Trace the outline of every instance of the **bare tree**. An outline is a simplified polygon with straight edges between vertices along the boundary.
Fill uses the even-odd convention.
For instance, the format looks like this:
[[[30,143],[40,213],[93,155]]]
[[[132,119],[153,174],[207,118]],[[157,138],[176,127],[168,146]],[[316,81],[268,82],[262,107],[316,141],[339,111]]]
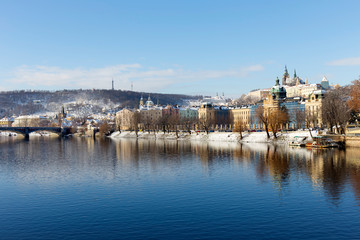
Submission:
[[[270,138],[269,129],[269,114],[265,113],[264,108],[263,106],[258,106],[256,110],[255,111],[255,116],[264,126],[267,136],[268,140]]]
[[[360,110],[360,78],[357,80],[355,80],[351,83],[353,83],[350,87],[350,98],[347,102],[348,105],[351,110],[351,116],[350,123],[356,123],[358,124],[360,120],[360,114],[359,116]]]
[[[186,130],[190,135],[191,133],[192,128],[196,122],[196,119],[189,117],[184,117],[186,118],[182,118],[180,122],[181,126],[182,124]]]
[[[179,119],[178,115],[171,115],[169,118],[169,124],[172,128],[174,132],[175,131],[177,139],[179,137],[178,135],[178,131]]]
[[[350,86],[350,98],[347,102],[347,103],[351,110],[358,113],[360,112],[360,77],[359,80],[354,80],[352,83],[354,84]]]
[[[169,132],[168,124],[169,126],[169,115],[167,114],[163,114],[158,120],[157,124],[159,125],[163,132],[165,134],[168,129]]]
[[[330,128],[332,132],[333,127],[335,127],[338,133],[345,133],[345,127],[347,123],[350,119],[350,109],[347,103],[349,97],[347,89],[343,88],[338,88],[328,92],[322,102],[322,114],[323,120]]]
[[[142,118],[141,117],[141,122],[142,122],[146,131],[148,131],[149,134],[153,124],[153,122],[150,116],[146,116]]]
[[[137,137],[138,137],[139,125],[139,124],[141,120],[141,114],[137,111],[135,111],[132,117],[131,122],[131,129],[135,132],[136,136]]]
[[[296,111],[295,109],[294,113],[296,124],[296,129],[300,129],[304,125],[306,116],[305,113],[305,111],[298,108],[296,108]]]
[[[101,123],[100,124],[99,128],[100,136],[102,137],[106,136],[110,134],[112,129],[111,128],[107,120],[105,120]]]
[[[284,127],[284,126],[288,121],[288,115],[286,110],[284,109],[274,109],[270,111],[269,116],[269,121],[268,119],[270,129],[271,129],[275,138],[277,138],[277,133],[280,129]]]
[[[206,131],[207,135],[209,132],[211,127],[214,123],[214,120],[210,118],[202,118],[204,119],[199,119],[199,122],[198,123],[201,129],[205,131]]]
[[[235,122],[233,132],[238,132],[240,136],[241,141],[243,138],[242,131],[243,133],[246,129],[247,131],[247,126],[245,122],[242,119],[238,118]]]
[[[317,118],[318,120],[317,116],[313,113],[309,111],[307,111],[305,115],[305,125],[306,127],[309,131],[311,138],[313,138],[311,130],[312,127],[317,125]]]
[[[116,130],[120,132],[121,133],[122,118],[123,117],[117,116],[115,118]]]

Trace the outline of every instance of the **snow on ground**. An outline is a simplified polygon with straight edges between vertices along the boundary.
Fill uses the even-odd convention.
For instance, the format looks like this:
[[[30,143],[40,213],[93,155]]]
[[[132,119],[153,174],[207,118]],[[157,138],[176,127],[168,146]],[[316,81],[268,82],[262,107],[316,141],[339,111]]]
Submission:
[[[211,132],[207,135],[205,132],[195,133],[190,134],[181,132],[179,134],[179,138],[177,138],[175,133],[166,133],[160,132],[156,133],[152,132],[138,132],[138,139],[153,139],[176,140],[186,140],[209,141],[232,142],[264,143],[273,142],[285,143],[292,140],[295,136],[299,136],[311,138],[309,131],[293,131],[289,132],[278,133],[278,137],[279,138],[275,139],[270,132],[271,138],[267,139],[266,132],[247,132],[243,133],[243,138],[241,141],[239,133],[227,132]],[[114,132],[110,137],[115,139],[122,138],[136,138],[135,132],[123,131],[121,132]],[[317,135],[317,131],[312,131],[313,136]]]
[[[17,136],[17,133],[9,132],[0,132],[0,136]]]
[[[46,136],[44,137],[55,136],[59,136],[55,133],[45,132],[33,132],[28,135],[33,136],[42,137]],[[3,131],[1,133],[0,131],[0,136],[11,136],[9,137],[18,136],[24,136],[21,134],[19,134],[15,132],[11,132]]]

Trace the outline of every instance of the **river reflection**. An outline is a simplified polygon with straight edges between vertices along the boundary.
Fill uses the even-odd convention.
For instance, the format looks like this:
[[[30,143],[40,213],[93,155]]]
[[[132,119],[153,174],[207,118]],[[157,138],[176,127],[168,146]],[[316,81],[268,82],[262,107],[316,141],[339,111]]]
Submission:
[[[349,148],[345,150],[332,149],[320,150],[310,150],[302,148],[289,148],[285,146],[281,146],[262,144],[244,144],[213,142],[163,141],[126,139],[122,140],[99,140],[74,138],[70,140],[33,138],[29,141],[1,138],[0,140],[1,160],[0,164],[3,180],[8,182],[8,178],[21,182],[30,182],[34,181],[46,183],[78,179],[113,179],[120,175],[127,175],[146,170],[151,172],[166,171],[173,172],[181,166],[195,166],[201,164],[202,174],[210,175],[215,173],[218,165],[232,165],[253,170],[258,182],[272,181],[274,189],[278,191],[286,190],[288,185],[299,180],[310,180],[314,189],[323,191],[334,204],[339,203],[348,183],[352,188],[356,198],[360,203],[360,148]],[[126,173],[127,168],[131,173]]]
[[[74,138],[70,139],[33,138],[28,141],[13,138],[0,138],[0,237],[16,239],[127,239],[195,239],[272,238],[276,239],[315,238],[360,238],[358,213],[360,202],[360,148],[317,150],[309,150],[301,148],[289,148],[283,145],[245,144],[219,142],[173,141],[124,139],[118,140],[105,139],[99,140]]]
[[[137,165],[139,160],[139,155],[146,152],[153,156],[152,168],[157,165],[166,163],[160,161],[171,161],[171,164],[181,164],[181,155],[187,154],[200,162],[204,171],[210,174],[215,164],[228,164],[232,163],[242,166],[252,166],[259,181],[266,182],[269,178],[274,184],[274,188],[280,191],[284,189],[292,181],[300,178],[309,179],[316,190],[323,190],[335,204],[340,200],[342,194],[346,188],[346,184],[350,183],[353,189],[356,198],[360,201],[360,149],[356,148],[349,148],[345,150],[332,149],[314,150],[302,148],[289,148],[281,145],[225,143],[211,142],[207,143],[197,142],[187,142],[175,141],[171,142],[157,141],[115,141],[118,161],[127,162],[128,164]],[[165,154],[166,158],[158,157]]]

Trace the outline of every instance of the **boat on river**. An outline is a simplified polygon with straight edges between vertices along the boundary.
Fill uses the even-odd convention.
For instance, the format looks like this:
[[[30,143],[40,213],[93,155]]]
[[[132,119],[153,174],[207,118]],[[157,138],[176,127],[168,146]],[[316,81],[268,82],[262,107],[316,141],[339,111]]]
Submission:
[[[306,137],[302,136],[295,136],[292,141],[289,142],[289,146],[294,147],[305,147],[306,143],[305,140],[306,142],[307,137],[305,136]]]
[[[313,140],[314,141],[306,143],[306,147],[309,148],[315,148],[319,149],[324,148],[330,148],[339,147],[339,145],[331,139],[323,136],[315,136],[314,135]]]

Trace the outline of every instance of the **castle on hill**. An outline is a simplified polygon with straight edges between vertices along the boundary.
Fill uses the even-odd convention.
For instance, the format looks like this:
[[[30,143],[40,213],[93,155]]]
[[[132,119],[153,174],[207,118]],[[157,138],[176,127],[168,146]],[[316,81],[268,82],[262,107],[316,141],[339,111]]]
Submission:
[[[294,70],[294,74],[291,78],[285,65],[285,70],[283,76],[282,75],[281,87],[285,88],[287,93],[287,97],[301,97],[306,98],[310,96],[314,91],[325,90],[325,91],[331,88],[329,82],[325,76],[323,78],[320,83],[316,83],[310,84],[306,78],[305,81],[297,75],[296,70]],[[268,89],[259,89],[249,92],[248,96],[258,100],[266,98],[271,89],[267,88]],[[279,85],[280,87],[280,80]]]
[[[302,84],[308,84],[308,80],[307,79],[304,81],[296,74],[296,70],[294,70],[294,73],[293,78],[291,78],[288,72],[286,65],[285,66],[285,70],[282,79],[282,85],[292,86],[296,86]]]

